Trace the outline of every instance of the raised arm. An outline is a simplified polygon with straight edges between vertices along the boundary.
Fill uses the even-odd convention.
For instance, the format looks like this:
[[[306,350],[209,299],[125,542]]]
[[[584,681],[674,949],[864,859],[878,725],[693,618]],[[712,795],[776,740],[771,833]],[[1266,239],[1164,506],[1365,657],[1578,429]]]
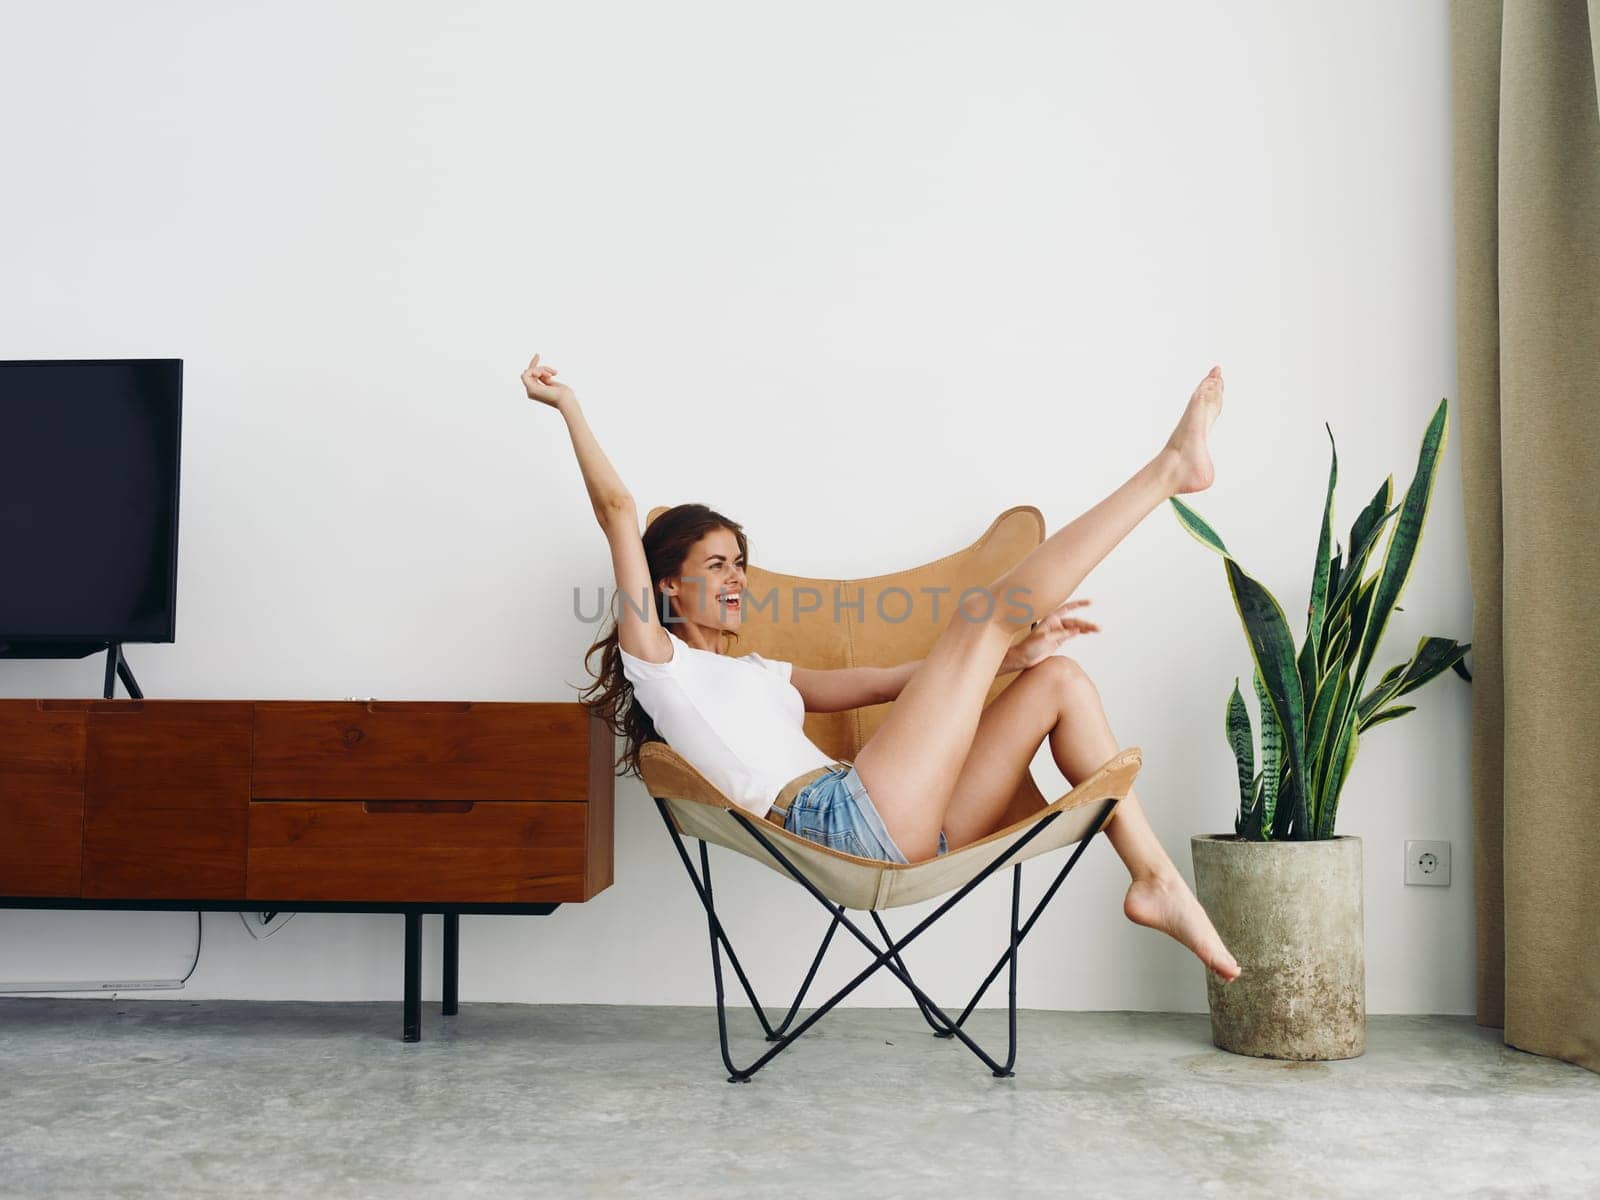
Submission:
[[[667,662],[672,656],[670,637],[658,620],[647,560],[642,543],[635,501],[597,442],[570,386],[555,380],[556,369],[540,362],[536,354],[520,377],[529,397],[557,410],[565,420],[594,513],[608,541],[619,598],[618,626],[620,646],[631,654],[651,662]]]

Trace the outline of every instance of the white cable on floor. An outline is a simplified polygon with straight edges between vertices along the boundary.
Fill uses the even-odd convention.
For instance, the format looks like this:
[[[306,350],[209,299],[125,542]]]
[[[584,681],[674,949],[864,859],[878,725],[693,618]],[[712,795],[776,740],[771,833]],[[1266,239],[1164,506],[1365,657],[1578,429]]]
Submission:
[[[180,979],[143,981],[135,980],[0,983],[0,994],[46,992],[87,991],[94,992],[113,991],[176,990],[184,987],[198,964],[203,939],[203,911],[196,911],[197,927],[194,957],[188,972]]]

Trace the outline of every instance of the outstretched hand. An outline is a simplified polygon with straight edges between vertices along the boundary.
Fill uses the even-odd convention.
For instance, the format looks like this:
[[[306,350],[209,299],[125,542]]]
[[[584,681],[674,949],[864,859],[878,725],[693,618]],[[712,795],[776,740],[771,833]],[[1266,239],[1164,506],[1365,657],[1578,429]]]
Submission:
[[[1099,632],[1099,626],[1092,622],[1068,615],[1069,611],[1091,603],[1088,598],[1068,600],[1036,623],[1027,637],[1009,648],[1002,662],[999,673],[1023,670],[1050,656],[1063,641],[1082,634]]]
[[[575,394],[570,386],[563,382],[554,381],[558,370],[546,364],[540,364],[540,356],[536,353],[520,377],[529,398],[559,409],[564,405],[575,400]]]

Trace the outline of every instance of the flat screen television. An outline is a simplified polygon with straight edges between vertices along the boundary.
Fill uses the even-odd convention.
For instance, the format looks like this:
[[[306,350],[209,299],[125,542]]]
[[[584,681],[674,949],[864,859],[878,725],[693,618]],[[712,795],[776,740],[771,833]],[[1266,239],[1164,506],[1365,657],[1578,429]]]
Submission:
[[[75,658],[128,643],[173,642],[175,637],[182,391],[182,359],[0,361],[0,657]]]

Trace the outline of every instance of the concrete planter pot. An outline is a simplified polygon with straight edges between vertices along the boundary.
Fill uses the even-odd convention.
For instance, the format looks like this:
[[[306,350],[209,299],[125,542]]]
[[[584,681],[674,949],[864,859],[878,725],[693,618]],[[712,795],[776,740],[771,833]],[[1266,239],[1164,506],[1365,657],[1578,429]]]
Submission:
[[[1191,842],[1197,896],[1243,971],[1226,986],[1206,971],[1214,1045],[1238,1054],[1293,1060],[1332,1060],[1360,1056],[1365,1049],[1365,1015],[1361,839],[1349,835],[1310,841],[1260,842],[1227,835],[1193,835]]]

